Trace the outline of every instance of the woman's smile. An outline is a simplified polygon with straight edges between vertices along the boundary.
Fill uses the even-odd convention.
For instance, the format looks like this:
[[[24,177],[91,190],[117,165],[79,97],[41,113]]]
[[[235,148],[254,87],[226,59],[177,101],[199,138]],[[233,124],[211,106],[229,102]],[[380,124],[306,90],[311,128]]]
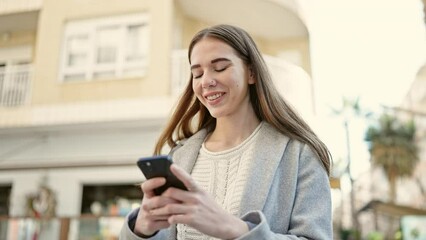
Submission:
[[[222,100],[222,97],[226,94],[223,92],[211,92],[213,93],[208,93],[204,95],[205,99],[207,100],[210,105],[214,105],[218,103]]]

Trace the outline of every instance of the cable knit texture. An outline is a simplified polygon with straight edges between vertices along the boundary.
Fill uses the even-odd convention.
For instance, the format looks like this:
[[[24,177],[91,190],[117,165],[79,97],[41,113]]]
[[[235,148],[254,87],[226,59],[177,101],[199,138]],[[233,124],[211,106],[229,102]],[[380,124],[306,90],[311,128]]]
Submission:
[[[262,125],[261,123],[246,140],[237,146],[227,150],[218,152],[212,152],[205,148],[204,143],[201,148],[198,157],[191,175],[200,187],[209,193],[223,209],[236,216],[241,216],[240,204],[244,186],[248,179],[248,168],[252,154],[255,140]],[[194,229],[182,224],[177,224],[177,240],[206,240],[217,239],[205,235]]]

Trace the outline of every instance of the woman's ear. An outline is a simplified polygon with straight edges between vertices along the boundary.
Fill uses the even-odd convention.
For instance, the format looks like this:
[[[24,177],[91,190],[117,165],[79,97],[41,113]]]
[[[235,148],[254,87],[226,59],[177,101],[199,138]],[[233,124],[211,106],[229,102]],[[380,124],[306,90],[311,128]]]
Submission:
[[[248,84],[255,84],[256,82],[255,75],[253,70],[250,66],[249,68],[249,77]]]

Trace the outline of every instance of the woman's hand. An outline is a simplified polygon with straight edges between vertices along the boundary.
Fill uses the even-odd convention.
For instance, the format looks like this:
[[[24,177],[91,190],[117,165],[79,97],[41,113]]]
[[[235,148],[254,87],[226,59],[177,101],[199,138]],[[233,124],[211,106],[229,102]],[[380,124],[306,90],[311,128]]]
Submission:
[[[152,218],[158,218],[162,220],[166,217],[168,224],[185,224],[203,233],[217,238],[226,239],[234,239],[249,231],[247,224],[240,219],[230,214],[220,207],[211,196],[197,186],[197,185],[188,173],[174,164],[172,164],[171,171],[184,183],[188,190],[186,191],[174,188],[170,188],[161,195],[167,199],[173,199],[173,202],[168,202],[160,207],[156,208],[150,212]],[[166,225],[163,220],[161,227]]]
[[[173,203],[177,203],[176,201],[170,198],[163,196],[156,196],[153,190],[165,184],[165,178],[158,177],[160,178],[153,178],[146,181],[141,185],[141,188],[144,193],[141,206],[137,217],[134,232],[138,235],[143,235],[148,236],[152,235],[159,230],[171,226],[167,219],[171,216],[170,214],[160,215],[155,215],[151,214],[153,209],[165,207],[168,204]]]

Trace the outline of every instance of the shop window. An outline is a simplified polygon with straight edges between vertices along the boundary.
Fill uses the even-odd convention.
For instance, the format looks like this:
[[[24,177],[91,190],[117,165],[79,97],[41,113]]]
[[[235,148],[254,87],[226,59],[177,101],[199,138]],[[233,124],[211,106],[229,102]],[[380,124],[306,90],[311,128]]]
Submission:
[[[140,204],[142,197],[142,193],[140,187],[136,185],[128,184],[130,185],[83,185],[83,193],[82,206],[81,211],[82,215],[91,215],[114,216],[124,216],[132,209],[136,207]]]
[[[145,75],[148,62],[149,30],[148,26],[148,16],[145,14],[131,14],[127,15],[85,20],[80,20],[70,21],[65,28],[62,56],[62,64],[60,74],[61,81],[67,82],[71,81],[138,77]]]
[[[9,215],[10,197],[10,195],[12,187],[11,185],[0,185],[0,216],[5,216]]]
[[[10,185],[0,185],[0,216],[5,216],[7,217],[9,214],[10,201],[10,197],[12,186]],[[4,219],[0,218],[0,239],[6,239],[7,237],[8,220],[5,218]]]

